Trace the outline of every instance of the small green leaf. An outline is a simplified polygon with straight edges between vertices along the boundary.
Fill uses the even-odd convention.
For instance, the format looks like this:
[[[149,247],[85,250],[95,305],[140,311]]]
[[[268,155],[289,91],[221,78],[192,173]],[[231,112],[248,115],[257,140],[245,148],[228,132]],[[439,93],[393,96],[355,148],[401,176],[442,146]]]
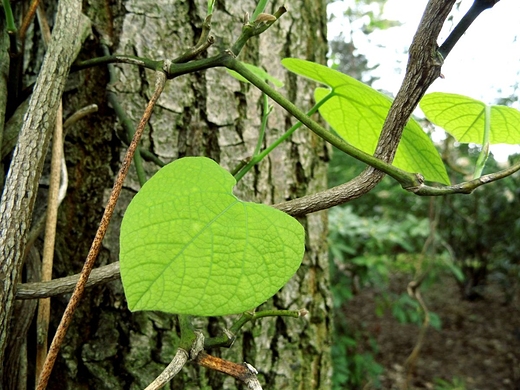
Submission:
[[[443,128],[455,138],[457,142],[483,144],[485,125],[485,113],[486,105],[482,102],[462,95],[436,92],[425,95],[420,103],[420,107],[431,122]],[[509,107],[496,105],[490,107],[490,127],[489,140],[490,144],[504,143],[509,144],[520,144],[520,111]]]
[[[122,222],[120,241],[120,263],[123,285],[130,310],[158,310],[166,312],[204,316],[217,316],[237,313],[252,309],[271,297],[289,280],[299,267],[304,254],[304,229],[294,218],[269,206],[239,201],[231,192],[236,180],[231,175],[212,160],[200,157],[181,158],[164,167],[145,184],[129,205]]]
[[[261,68],[247,63],[243,63],[247,68],[257,76],[263,80],[272,82],[273,85],[277,87],[283,87],[284,83],[280,80],[271,75]],[[228,73],[233,77],[242,82],[250,83],[249,81],[243,77],[238,73],[232,70],[227,69]]]
[[[302,60],[291,58],[287,58],[281,61],[288,70],[326,85],[332,89],[317,88],[315,92],[315,100],[319,101],[332,92],[332,97],[320,107],[320,113],[324,118],[339,135],[354,146],[370,154],[374,153],[384,122],[392,102],[390,98],[351,77],[322,65]],[[393,164],[397,167],[410,172],[420,172],[427,180],[450,184],[445,167],[439,154],[431,140],[415,120],[411,118],[405,128]]]

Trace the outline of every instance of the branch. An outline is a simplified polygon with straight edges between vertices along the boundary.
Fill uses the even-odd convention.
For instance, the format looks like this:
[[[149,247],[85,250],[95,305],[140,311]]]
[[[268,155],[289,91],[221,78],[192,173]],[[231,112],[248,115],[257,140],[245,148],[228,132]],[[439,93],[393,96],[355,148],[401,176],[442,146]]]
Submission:
[[[193,337],[188,337],[191,339],[190,344],[185,346],[190,349],[189,355],[187,351],[183,346],[182,334],[181,337],[181,345],[178,349],[177,352],[172,361],[163,371],[145,390],[156,390],[162,387],[172,379],[182,368],[187,362],[189,358],[193,360],[203,351],[204,343],[204,335],[200,332],[193,332]],[[190,320],[184,315],[184,326],[188,326],[191,328]],[[182,328],[183,324],[181,324],[181,335],[182,333]]]
[[[256,376],[257,371],[254,367],[247,363],[239,364],[232,362],[210,355],[203,351],[200,352],[195,360],[196,363],[204,367],[224,373],[231,376],[244,383],[248,389],[255,390],[263,390]]]
[[[317,135],[323,139],[349,155],[390,175],[400,182],[410,185],[417,182],[414,174],[404,171],[369,154],[364,152],[348,143],[338,136],[326,129],[311,118],[281,94],[248,69],[248,68],[229,53],[227,56],[222,56],[222,65],[238,73],[266,94],[292,115],[306,126]]]
[[[71,276],[56,279],[46,282],[28,283],[18,284],[16,295],[16,299],[33,299],[57,296],[57,295],[71,293],[79,280],[80,274],[76,274]],[[86,285],[87,288],[100,284],[104,284],[120,278],[120,273],[119,262],[115,262],[108,265],[99,267],[93,270],[90,275]]]
[[[61,203],[60,196],[60,188],[61,170],[62,166],[66,166],[64,155],[63,98],[58,108],[52,140],[51,165],[50,172],[50,182],[48,194],[43,252],[42,258],[41,281],[48,281],[52,279],[58,210]],[[51,305],[50,298],[39,300],[36,319],[36,332],[37,334],[36,347],[35,380],[39,378],[47,353]],[[44,45],[47,48],[51,38],[51,33],[43,7],[37,7],[39,0],[34,0],[31,6],[36,3],[38,20],[42,34]],[[66,193],[67,180],[64,181],[65,186],[64,193]]]
[[[202,33],[201,34],[198,41],[194,47],[190,48],[183,54],[172,61],[174,63],[182,63],[187,62],[195,58],[200,54],[209,48],[214,42],[214,38],[209,35],[211,30],[211,22],[212,14],[208,14],[203,23]]]
[[[23,19],[22,24],[19,30],[19,35],[22,42],[25,40],[25,36],[30,24],[31,23],[33,19],[39,4],[39,0],[33,0],[30,5],[30,6]]]
[[[80,49],[81,44],[79,30],[81,15],[81,2],[74,0],[60,0],[58,7],[54,32],[39,75],[20,134],[18,143],[13,156],[0,206],[0,269],[0,358],[2,362],[6,343],[8,322],[12,312],[16,286],[21,272],[23,255],[39,182],[48,145],[70,65]],[[0,381],[3,373],[0,367]],[[64,66],[55,66],[60,63]]]
[[[89,68],[95,66],[118,63],[122,63],[134,65],[146,68],[155,71],[162,70],[163,65],[163,61],[157,61],[146,58],[139,57],[126,55],[114,55],[108,56],[99,57],[84,61],[76,63],[71,67],[71,72],[73,72]]]
[[[424,315],[424,318],[420,329],[418,338],[414,347],[412,351],[406,360],[404,365],[406,370],[405,388],[407,389],[412,377],[413,371],[421,349],[425,339],[430,322],[430,315],[427,307],[420,293],[420,287],[422,280],[418,281],[411,281],[408,285],[407,290],[410,297],[415,298],[418,302]]]
[[[439,77],[443,60],[437,50],[437,39],[445,20],[450,12],[455,0],[430,0],[426,8],[409,50],[409,59],[404,80],[392,104],[382,129],[378,145],[376,149],[375,156],[387,162],[392,163],[405,126],[419,102],[431,84]],[[408,188],[404,183],[400,182],[404,188]]]
[[[484,10],[491,8],[500,0],[474,0],[474,2],[470,8],[452,31],[448,37],[439,49],[439,52],[445,59],[451,51],[455,45],[469,27]]]
[[[173,359],[170,363],[158,377],[151,383],[147,386],[145,390],[156,390],[162,387],[171,380],[174,376],[178,374],[182,368],[188,361],[189,356],[187,351],[179,347]]]
[[[450,186],[434,187],[421,184],[419,187],[409,188],[407,190],[421,196],[439,196],[453,194],[470,194],[477,188],[483,185],[502,179],[515,173],[520,170],[520,161],[510,167],[490,174],[484,175],[479,178]]]
[[[266,31],[269,27],[275,23],[277,19],[281,17],[287,10],[284,5],[278,8],[278,9],[272,17],[267,19],[265,18],[257,19],[251,23],[246,20],[242,29],[241,34],[232,47],[231,51],[236,57],[240,53],[242,49],[250,38],[257,36],[261,34]]]
[[[319,211],[328,209],[333,207],[356,199],[362,196],[374,188],[384,176],[379,171],[365,170],[359,175],[348,182],[330,189],[306,196],[274,205],[272,206],[288,214],[296,217]]]

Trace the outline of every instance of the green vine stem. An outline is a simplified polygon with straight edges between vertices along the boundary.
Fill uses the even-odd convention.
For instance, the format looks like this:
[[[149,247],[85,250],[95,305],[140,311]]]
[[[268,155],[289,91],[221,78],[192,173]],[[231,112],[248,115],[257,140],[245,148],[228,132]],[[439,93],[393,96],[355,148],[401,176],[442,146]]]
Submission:
[[[302,126],[302,122],[300,120],[295,124],[286,132],[272,144],[259,154],[256,150],[253,156],[247,164],[241,164],[241,168],[235,168],[235,172],[234,176],[238,183],[243,177],[250,169],[261,161],[278,146],[285,141],[298,129]],[[334,93],[331,93],[317,103],[305,114],[309,117],[316,113],[323,104],[327,102],[330,98],[334,96]]]
[[[259,35],[268,29],[279,18],[288,11],[285,6],[281,6],[274,14],[272,19],[266,21],[262,20],[256,20],[251,23],[249,22],[245,23],[242,29],[242,33],[236,41],[231,50],[231,51],[236,57],[240,52],[249,39],[255,36]]]
[[[9,0],[2,0],[4,11],[6,22],[6,26],[8,34],[13,35],[11,34],[16,34],[17,29],[16,28],[14,17],[12,11],[11,5]]]
[[[216,0],[208,0],[207,14],[209,15],[213,14],[213,10],[214,6]]]
[[[186,53],[173,60],[154,60],[135,56],[125,55],[113,55],[100,57],[76,63],[71,67],[71,72],[80,70],[95,66],[103,65],[111,63],[124,63],[143,67],[155,71],[164,71],[169,80],[182,75],[204,70],[215,67],[223,67],[226,59],[230,56],[236,57],[240,52],[250,38],[259,35],[268,29],[276,20],[264,21],[244,24],[241,34],[234,44],[232,48],[209,58],[197,60],[191,60],[199,51],[204,44],[204,39],[199,39],[199,42],[192,48],[188,49]],[[203,36],[207,37],[206,41],[211,39],[208,34],[210,26],[211,14],[206,19],[203,25]],[[274,17],[278,18],[286,12],[286,8],[282,6],[275,12]]]
[[[261,13],[263,13],[267,5],[268,1],[269,0],[260,0],[256,8],[251,17],[250,21],[252,22],[256,20]]]
[[[349,144],[338,136],[323,127],[309,117],[281,94],[271,87],[252,72],[238,60],[229,55],[223,58],[224,66],[238,73],[262,91],[268,95],[281,106],[295,117],[312,131],[320,137],[344,152],[357,159],[389,175],[398,181],[403,187],[407,188],[419,185],[421,182],[416,174],[410,173],[393,166],[362,151]]]
[[[187,62],[195,58],[204,51],[210,46],[214,43],[214,38],[208,34],[211,32],[211,23],[212,13],[209,13],[206,17],[203,23],[201,36],[195,46],[187,50],[183,54],[172,61],[174,63],[182,63]],[[208,7],[209,10],[209,4]]]
[[[180,330],[180,342],[179,347],[187,351],[190,351],[196,338],[196,335],[192,327],[191,316],[185,315],[178,315],[179,326]]]
[[[102,57],[98,57],[88,60],[75,63],[71,68],[71,72],[73,72],[85,69],[96,66],[105,65],[105,64],[122,63],[140,66],[151,70],[158,71],[162,70],[164,61],[158,61],[140,57],[127,55],[107,55]]]

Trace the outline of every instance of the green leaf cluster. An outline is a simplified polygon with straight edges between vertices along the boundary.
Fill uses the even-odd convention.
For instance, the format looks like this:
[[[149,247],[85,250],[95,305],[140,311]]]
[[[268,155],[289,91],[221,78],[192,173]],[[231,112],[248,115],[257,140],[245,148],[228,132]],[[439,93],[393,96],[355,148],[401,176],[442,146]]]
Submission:
[[[322,65],[307,61],[291,58],[286,58],[281,62],[288,70],[328,86],[330,88],[317,88],[315,92],[315,98],[317,102],[327,101],[320,106],[319,112],[337,133],[345,140],[357,148],[369,154],[374,153],[383,125],[392,103],[392,99],[351,77]],[[449,180],[443,163],[438,152],[429,137],[412,117],[405,127],[393,164],[397,167],[410,172],[419,172],[428,180],[448,184]]]

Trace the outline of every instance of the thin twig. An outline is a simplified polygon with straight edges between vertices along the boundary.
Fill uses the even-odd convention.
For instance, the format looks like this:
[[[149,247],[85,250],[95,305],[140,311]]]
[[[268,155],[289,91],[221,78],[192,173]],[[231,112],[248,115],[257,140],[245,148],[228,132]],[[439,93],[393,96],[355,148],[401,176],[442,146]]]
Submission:
[[[203,351],[204,343],[204,335],[200,332],[195,332],[195,339],[192,343],[189,354],[185,348],[179,347],[172,361],[163,371],[145,390],[156,390],[162,388],[167,383],[173,379],[187,362],[190,359],[194,359]]]
[[[114,110],[123,127],[126,131],[126,135],[125,139],[129,142],[128,140],[132,139],[134,132],[134,126],[126,113],[118,101],[116,93],[112,90],[112,86],[117,82],[117,78],[114,65],[110,63],[106,65],[109,73],[109,81],[107,87],[107,100]],[[143,186],[147,179],[141,156],[141,149],[139,146],[133,157],[134,164],[139,182],[140,186]],[[102,44],[102,48],[105,55],[110,55],[108,45]]]
[[[90,114],[94,113],[98,111],[98,106],[95,104],[91,104],[81,108],[68,117],[63,124],[63,127],[65,131],[71,126],[77,122],[81,119]]]
[[[250,390],[262,390],[261,385],[256,376],[258,373],[254,367],[247,363],[239,364],[223,359],[210,355],[202,351],[195,360],[196,363],[204,367],[227,374],[244,383]]]
[[[147,386],[145,390],[156,390],[161,388],[173,378],[182,368],[186,364],[188,360],[189,355],[187,351],[179,347],[173,359],[170,363],[158,377],[151,383]]]
[[[81,108],[64,121],[63,126],[62,147],[63,149],[63,140],[67,132],[68,128],[87,115],[97,111],[99,109],[95,103]],[[25,253],[28,253],[31,248],[38,237],[43,230],[47,214],[45,212],[33,223],[32,228],[28,235],[27,241],[25,249]],[[58,206],[61,204],[66,194],[68,183],[68,174],[65,159],[62,152],[61,167],[61,185],[59,191],[58,202]],[[42,295],[40,296],[33,297],[35,298],[49,297],[53,295]],[[72,287],[69,292],[72,292],[73,286]]]
[[[406,377],[404,385],[404,390],[408,389],[408,384],[410,383],[414,368],[425,338],[430,322],[430,317],[428,309],[420,293],[420,282],[413,281],[409,283],[407,290],[409,295],[417,300],[424,314],[424,317],[417,341],[411,353],[406,360],[405,365],[406,373]]]
[[[200,54],[206,50],[210,46],[214,43],[214,38],[209,35],[211,30],[211,22],[212,14],[207,15],[203,23],[203,29],[198,41],[194,47],[190,48],[184,53],[180,56],[172,61],[174,63],[184,63],[189,61],[195,58]]]
[[[436,203],[436,199],[430,198],[430,205],[429,215],[430,223],[430,230],[429,235],[424,244],[421,253],[420,259],[418,263],[419,272],[415,279],[410,282],[407,287],[407,291],[410,297],[416,299],[420,306],[424,316],[422,325],[415,345],[412,351],[405,361],[406,378],[404,384],[404,390],[408,389],[419,354],[425,339],[430,322],[430,317],[428,309],[420,293],[420,287],[431,269],[430,265],[427,270],[423,271],[420,269],[426,256],[426,252],[435,245],[437,227],[440,216],[440,208]]]
[[[44,244],[42,261],[41,280],[48,281],[52,279],[52,274],[56,234],[57,218],[59,203],[60,181],[63,153],[63,149],[62,104],[60,104],[57,115],[55,129],[53,136],[53,140],[51,164],[50,183],[48,197],[48,202]],[[38,378],[41,372],[46,357],[47,351],[48,332],[50,316],[50,298],[46,298],[39,301],[37,316],[36,370],[35,377]]]
[[[448,37],[443,44],[439,47],[439,53],[445,58],[450,52],[469,27],[484,10],[491,8],[500,0],[474,0],[474,2],[470,8],[459,22],[452,31]]]
[[[51,345],[49,351],[37,388],[37,390],[45,390],[54,364],[75,310],[84,292],[86,283],[88,279],[100,249],[117,201],[137,147],[146,125],[152,113],[154,107],[164,87],[166,80],[164,72],[156,72],[156,83],[154,93],[148,104],[137,128],[132,141],[128,149],[116,179],[106,208],[89,252],[77,285],[66,308]]]
[[[52,143],[52,148],[50,180],[47,205],[44,246],[43,250],[41,276],[41,281],[48,281],[52,279],[52,275],[56,234],[58,208],[60,203],[59,197],[60,187],[60,178],[63,156],[63,103],[60,103],[56,117]],[[36,325],[36,357],[35,378],[37,382],[43,367],[47,354],[48,332],[50,320],[51,302],[49,298],[39,300],[38,307]],[[40,6],[37,10],[38,21],[42,32],[43,40],[46,48],[51,40],[51,33],[44,10]],[[32,4],[39,2],[36,0]]]
[[[50,27],[47,21],[47,17],[42,5],[40,5],[36,8],[36,12],[38,20],[38,21],[41,31],[43,37],[43,41],[45,48],[47,48],[51,39],[51,32]],[[35,0],[34,2],[38,4],[39,0]]]
[[[30,5],[30,7],[25,16],[23,19],[22,24],[19,30],[19,36],[21,41],[23,42],[25,38],[25,35],[29,26],[33,19],[39,4],[39,0],[33,0]]]
[[[245,324],[249,322],[252,322],[258,319],[268,317],[287,317],[300,318],[306,316],[309,312],[305,309],[298,310],[268,310],[256,312],[246,312],[228,329],[224,329],[223,334],[221,335],[205,339],[204,347],[207,348],[223,347],[230,348],[233,344],[236,338],[236,335]]]

